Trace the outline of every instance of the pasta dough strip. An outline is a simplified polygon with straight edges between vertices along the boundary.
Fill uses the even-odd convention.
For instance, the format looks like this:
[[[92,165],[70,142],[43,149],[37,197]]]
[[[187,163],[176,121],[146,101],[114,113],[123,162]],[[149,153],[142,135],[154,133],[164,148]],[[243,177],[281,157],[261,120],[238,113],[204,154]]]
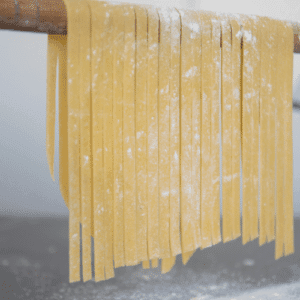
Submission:
[[[285,166],[284,131],[285,127],[284,122],[284,110],[285,112],[284,103],[284,98],[285,98],[281,75],[284,75],[283,59],[278,59],[277,64],[277,72],[276,81],[277,89],[278,93],[276,99],[276,136],[275,140],[276,146],[276,190],[275,194],[276,212],[276,220],[275,227],[276,225],[275,254],[275,259],[278,259],[283,256],[284,248],[284,174]],[[278,44],[278,53],[284,53],[284,40],[283,36],[285,32],[284,31],[284,25],[278,20],[277,25],[278,31],[276,41]]]
[[[194,212],[191,220],[195,225],[195,246],[194,250],[201,246],[200,214],[201,196],[201,157],[200,153],[201,149],[201,100],[201,88],[200,90],[201,82],[201,30],[200,26],[201,22],[200,15],[195,12],[191,12],[190,26],[192,30],[191,37],[192,46],[191,50],[192,54],[192,58],[194,62],[194,66],[192,72],[192,116],[191,114],[192,122],[192,191],[192,204],[194,208]]]
[[[158,119],[159,127],[158,134],[159,176],[158,178],[159,182],[159,234],[160,254],[160,258],[170,257],[170,212],[169,208],[170,196],[170,108],[170,56],[171,52],[170,29],[170,19],[169,10],[167,9],[158,9],[158,13],[160,21],[159,50],[159,71],[158,76],[159,80],[158,87],[158,104],[159,102],[158,111]]]
[[[69,23],[68,21],[68,66],[67,64],[68,82],[67,96],[68,102],[68,150],[69,184],[69,283],[73,282],[80,281],[80,199],[80,175],[79,146],[80,122],[79,115],[80,111],[79,94],[79,79],[78,75],[79,57],[79,37],[77,34],[79,31],[79,17],[77,8],[78,2],[76,1],[65,0],[65,1]]]
[[[103,146],[104,176],[104,206],[105,238],[106,249],[105,256],[105,279],[114,278],[113,257],[113,200],[114,202],[113,193],[113,115],[113,105],[112,92],[113,88],[112,84],[113,78],[113,70],[112,66],[113,62],[112,48],[113,44],[112,38],[113,34],[113,29],[112,24],[113,20],[112,15],[113,10],[111,5],[104,5],[102,15],[104,24],[103,37],[103,41],[102,45],[103,49],[103,87],[102,97],[103,105]]]
[[[167,258],[163,258],[162,260],[161,269],[161,273],[164,274],[170,271],[173,267],[176,261],[176,256],[174,256]]]
[[[135,170],[136,166],[135,157],[135,87],[136,50],[135,29],[136,20],[134,6],[124,6],[125,20],[125,40],[124,63],[124,74],[123,83],[124,89],[123,94],[124,98],[123,107],[123,143],[124,187],[124,206],[125,238],[125,258],[126,266],[135,265],[137,264],[136,223],[136,174]]]
[[[213,16],[211,21],[212,23],[212,73],[211,82],[212,86],[211,111],[211,160],[212,168],[211,172],[212,188],[212,235],[212,242],[214,245],[221,242],[220,221],[220,99],[219,95],[220,91],[220,75],[221,63],[220,40],[220,28],[221,24],[217,16]]]
[[[289,255],[294,253],[294,231],[293,208],[293,151],[292,128],[292,112],[293,108],[292,103],[293,99],[293,51],[294,47],[293,42],[293,29],[290,24],[286,24],[286,27],[284,37],[285,41],[284,42],[285,47],[282,55],[285,60],[284,64],[285,68],[283,79],[284,83],[284,91],[285,99],[284,103],[285,113],[285,158],[284,181],[285,181],[284,188],[285,209],[284,232],[284,252],[285,256]]]
[[[142,265],[143,269],[149,269],[150,267],[150,261],[148,260],[144,261],[143,260]]]
[[[162,258],[161,271],[163,274],[169,272],[173,267],[176,261],[176,255],[181,253],[180,239],[179,234],[179,201],[180,191],[179,187],[180,181],[180,171],[179,154],[180,148],[179,113],[179,108],[180,60],[180,15],[175,9],[170,12],[171,23],[170,32],[171,43],[170,44],[170,89],[169,95],[170,103],[169,102],[170,110],[170,130],[169,128],[170,134],[170,173],[165,175],[170,176],[170,236],[171,256],[167,258]],[[175,215],[173,219],[172,217],[173,209]],[[175,30],[171,27],[175,25]]]
[[[238,238],[241,234],[240,225],[240,169],[241,147],[241,37],[242,35],[239,20],[235,18],[231,18],[232,40],[232,49],[231,47],[232,55],[232,106],[232,200],[233,204],[232,237],[234,239]]]
[[[274,240],[275,236],[275,163],[276,165],[275,156],[275,136],[276,124],[275,115],[277,92],[276,82],[277,68],[277,56],[278,52],[277,47],[278,47],[276,39],[277,33],[277,24],[275,20],[270,20],[270,46],[269,51],[271,59],[269,61],[269,75],[270,93],[268,99],[269,112],[268,135],[268,167],[269,195],[267,211],[267,236],[268,242]]]
[[[138,63],[136,65],[136,155],[137,205],[137,256],[138,262],[148,260],[147,237],[147,214],[148,210],[147,205],[147,71],[147,49],[148,45],[147,38],[147,14],[145,8],[138,6],[135,7],[137,25],[136,26],[136,58]]]
[[[60,39],[59,48],[59,181],[60,191],[67,207],[68,207],[68,193],[69,188],[68,175],[68,114],[67,91],[67,36],[61,35]]]
[[[58,46],[57,36],[48,34],[48,38],[47,61],[47,108],[46,118],[47,116],[46,125],[46,149],[48,164],[51,176],[54,182],[54,164],[55,142],[55,125],[56,97],[56,72],[58,61]]]
[[[261,20],[261,83],[260,106],[260,206],[259,239],[259,244],[260,246],[266,243],[267,217],[268,193],[268,172],[267,168],[268,142],[268,87],[267,83],[268,83],[269,56],[268,47],[269,39],[269,35],[268,20],[264,16]]]
[[[194,203],[192,197],[192,151],[191,147],[192,139],[192,99],[193,95],[192,88],[194,70],[194,64],[193,53],[193,47],[190,36],[193,32],[192,28],[189,27],[190,19],[193,16],[188,12],[180,11],[182,22],[182,34],[181,57],[181,235],[182,253],[193,251],[196,249],[195,210]]]
[[[123,8],[118,5],[114,6],[113,25],[114,30],[113,34],[114,38],[113,51],[113,106],[114,150],[114,239],[113,243],[114,247],[114,268],[125,266],[124,247],[124,203],[123,186],[124,182],[123,173],[123,87],[124,55],[124,25],[125,27]]]
[[[251,196],[252,200],[251,209],[251,234],[251,240],[252,240],[258,237],[258,199],[259,187],[258,183],[259,167],[259,105],[260,83],[260,27],[261,23],[259,18],[254,18],[253,22],[252,33],[252,45],[253,49],[252,56],[253,80],[252,107],[252,160],[251,164],[252,180],[252,192]]]
[[[222,225],[223,233],[223,241],[224,243],[232,240],[233,228],[233,217],[234,217],[232,193],[232,127],[232,53],[230,20],[226,18],[221,22],[222,26],[222,83],[221,88],[222,122],[222,197],[223,219]]]
[[[104,188],[103,147],[103,104],[101,100],[101,94],[103,90],[103,79],[102,74],[103,70],[102,65],[103,59],[101,34],[103,33],[103,19],[103,3],[91,1],[92,23],[92,122],[93,120],[92,129],[93,180],[94,220],[94,250],[95,272],[95,282],[105,280],[104,268],[105,262],[105,242],[104,213],[103,215],[104,207]]]
[[[190,251],[182,253],[182,262],[185,266],[187,263],[193,255],[194,254],[196,250],[192,250],[194,251]]]
[[[252,189],[251,178],[251,151],[252,147],[251,142],[252,142],[251,127],[252,105],[251,106],[252,96],[252,89],[253,85],[252,74],[252,68],[251,64],[252,60],[252,48],[251,41],[252,23],[249,17],[245,17],[242,22],[243,30],[243,57],[242,99],[242,155],[243,197],[242,218],[243,216],[242,231],[242,243],[244,244],[250,241],[251,235],[250,236],[251,220],[251,193]]]
[[[148,253],[149,259],[160,258],[159,241],[158,206],[158,27],[159,21],[157,11],[153,8],[147,9],[148,15],[148,57],[147,86],[147,122],[148,138],[147,142],[148,182],[147,180],[148,188],[147,190],[148,194]],[[153,266],[153,259],[152,261],[152,268]]]
[[[172,9],[171,14],[171,68],[170,91],[170,143],[170,217],[170,237],[171,255],[175,256],[181,253],[180,230],[180,42],[181,22],[180,15],[176,9]]]
[[[83,282],[92,279],[91,260],[91,234],[92,218],[91,179],[91,142],[90,137],[91,123],[91,117],[90,113],[91,109],[90,105],[91,99],[91,58],[91,48],[90,33],[91,29],[90,24],[90,9],[88,4],[85,0],[81,0],[79,4],[80,28],[79,26],[80,44],[80,62],[79,66],[80,70],[80,157],[81,179],[81,204],[82,246]]]
[[[210,88],[212,73],[211,64],[212,66],[212,25],[209,17],[205,14],[201,14],[202,35],[201,48],[202,53],[201,62],[201,117],[201,192],[201,204],[200,208],[201,214],[200,220],[201,224],[200,226],[201,230],[201,250],[212,245],[211,235],[212,233],[212,212],[211,201],[212,185],[211,180],[212,176],[211,161],[211,107],[212,91]]]

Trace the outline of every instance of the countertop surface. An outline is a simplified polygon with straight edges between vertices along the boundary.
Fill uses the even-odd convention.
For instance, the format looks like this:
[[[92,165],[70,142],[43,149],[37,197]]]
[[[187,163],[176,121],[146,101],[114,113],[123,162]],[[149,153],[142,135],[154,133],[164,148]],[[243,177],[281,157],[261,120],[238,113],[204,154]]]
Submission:
[[[68,218],[58,217],[34,217],[6,216],[2,215],[0,219],[0,299],[53,300],[59,299],[68,300],[94,300],[103,299],[107,300],[126,299],[190,299],[194,300],[203,299],[207,300],[214,299],[242,300],[247,299],[300,299],[300,230],[300,218],[295,218],[295,254],[274,260],[275,246],[274,241],[262,246],[258,246],[258,239],[242,245],[241,237],[225,244],[221,243],[202,250],[198,249],[186,265],[182,264],[181,255],[177,255],[177,262],[173,269],[167,274],[161,274],[160,268],[144,270],[141,265],[130,267],[123,267],[115,269],[115,278],[100,282],[92,280],[85,282],[69,283],[68,248]]]

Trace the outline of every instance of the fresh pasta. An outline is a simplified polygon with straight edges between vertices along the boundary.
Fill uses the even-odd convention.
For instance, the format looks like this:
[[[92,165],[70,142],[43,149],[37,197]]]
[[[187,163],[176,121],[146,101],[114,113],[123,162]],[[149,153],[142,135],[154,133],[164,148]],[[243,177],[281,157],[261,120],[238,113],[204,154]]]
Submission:
[[[182,262],[186,264],[198,248],[203,249],[221,242],[228,242],[241,236],[244,244],[258,237],[260,245],[275,239],[275,259],[294,253],[292,174],[292,102],[293,30],[289,23],[264,17],[240,16],[126,4],[117,4],[87,0],[65,0],[68,19],[68,36],[48,35],[47,82],[47,156],[51,176],[54,181],[54,152],[56,73],[58,65],[59,111],[59,179],[61,193],[69,211],[69,282],[80,281],[80,268],[82,264],[83,282],[93,279],[100,281],[115,277],[114,268],[141,264],[145,269],[158,267],[161,259],[161,273],[168,273],[175,264],[177,255],[181,254]],[[242,212],[239,206],[242,191]],[[94,253],[90,252],[94,241]]]

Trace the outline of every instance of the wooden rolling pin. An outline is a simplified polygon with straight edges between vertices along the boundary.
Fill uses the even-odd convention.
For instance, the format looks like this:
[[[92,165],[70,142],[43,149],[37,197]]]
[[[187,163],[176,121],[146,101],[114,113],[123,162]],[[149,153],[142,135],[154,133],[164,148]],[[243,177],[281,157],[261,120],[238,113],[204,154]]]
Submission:
[[[23,31],[38,32],[55,34],[67,34],[67,15],[65,6],[63,0],[0,0],[0,29],[5,29]],[[291,22],[294,29],[294,53],[300,53],[300,24],[296,22]]]
[[[63,0],[0,0],[0,29],[5,29],[35,32],[65,34],[67,33],[67,14],[65,5]]]

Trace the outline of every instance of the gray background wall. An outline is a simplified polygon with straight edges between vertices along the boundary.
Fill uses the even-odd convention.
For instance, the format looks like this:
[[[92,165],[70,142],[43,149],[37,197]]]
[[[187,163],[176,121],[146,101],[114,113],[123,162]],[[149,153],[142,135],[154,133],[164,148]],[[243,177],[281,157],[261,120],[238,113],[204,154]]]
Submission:
[[[49,215],[53,214],[68,215],[68,210],[60,194],[58,180],[58,132],[56,129],[55,182],[52,182],[47,163],[45,143],[46,121],[46,69],[47,35],[43,34],[19,32],[0,30],[0,214],[32,214]],[[198,1],[194,0],[165,2],[157,0],[153,1],[127,1],[134,3],[148,3],[173,6],[181,8],[193,8],[245,14],[265,15],[276,18],[286,20],[300,21],[300,1],[296,0],[245,1],[241,0],[206,0]],[[295,214],[300,214],[300,113],[294,110],[293,117],[294,159],[294,208]],[[300,100],[300,54],[294,55],[294,99]]]

